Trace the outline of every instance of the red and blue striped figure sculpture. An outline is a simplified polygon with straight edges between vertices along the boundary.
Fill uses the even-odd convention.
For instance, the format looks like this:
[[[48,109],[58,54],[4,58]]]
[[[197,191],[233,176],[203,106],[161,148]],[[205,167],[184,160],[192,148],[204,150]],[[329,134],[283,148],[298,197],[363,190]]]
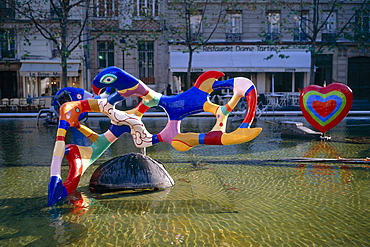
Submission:
[[[243,143],[254,139],[263,130],[259,128],[250,128],[255,115],[257,103],[257,93],[254,85],[249,79],[240,77],[222,81],[216,81],[225,74],[217,71],[206,72],[199,77],[192,88],[185,92],[174,96],[166,96],[154,91],[138,79],[118,67],[108,67],[98,74],[93,81],[93,92],[98,95],[103,88],[109,87],[118,90],[105,99],[91,99],[64,103],[60,109],[60,118],[50,171],[49,193],[48,204],[53,205],[76,189],[83,173],[107,148],[125,132],[130,132],[137,147],[142,148],[148,147],[160,142],[167,142],[180,151],[186,151],[199,144],[214,145],[226,145]],[[212,130],[206,133],[180,133],[181,122],[185,117],[201,112],[209,112],[214,114],[217,120]],[[165,110],[168,116],[168,123],[160,133],[154,134],[149,133],[141,120],[148,108],[159,106]],[[111,127],[104,134],[98,134],[82,124],[78,121],[80,114],[86,112],[101,112],[111,119]],[[227,118],[242,97],[248,101],[248,107],[245,118],[237,129],[230,133],[225,133]],[[72,144],[66,145],[65,140],[66,133],[70,127],[74,127],[82,133],[92,141],[92,146],[83,146]],[[208,97],[214,90],[231,89],[234,93],[229,102],[223,106],[212,103]],[[133,109],[126,111],[115,110],[114,104],[134,95],[141,97],[142,101]],[[70,166],[68,175],[64,184],[61,178],[61,164],[65,155]]]

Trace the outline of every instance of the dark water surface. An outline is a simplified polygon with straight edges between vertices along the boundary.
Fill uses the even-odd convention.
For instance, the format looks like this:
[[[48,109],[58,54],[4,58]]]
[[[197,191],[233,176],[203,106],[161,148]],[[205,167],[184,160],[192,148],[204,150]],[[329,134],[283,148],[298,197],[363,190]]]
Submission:
[[[80,205],[81,200],[73,204],[64,203],[54,207],[47,207],[47,186],[49,179],[49,168],[55,141],[56,127],[36,126],[36,119],[0,119],[0,246],[297,246],[370,246],[370,166],[366,164],[320,163],[309,162],[303,163],[284,161],[267,161],[299,157],[310,158],[343,158],[364,159],[370,156],[370,118],[346,118],[328,133],[333,138],[328,143],[312,139],[292,138],[281,135],[279,121],[292,120],[307,123],[302,119],[264,118],[255,122],[254,126],[262,127],[263,131],[255,140],[243,144],[227,146],[198,146],[186,152],[179,152],[166,143],[160,143],[147,149],[147,155],[163,163],[176,183],[173,188],[157,192],[130,194],[118,193],[95,195],[88,190],[89,177],[99,165],[113,157],[127,153],[140,151],[134,146],[130,135],[126,134],[113,144],[97,162],[88,169],[82,178],[75,197],[83,199],[84,206]],[[183,132],[208,132],[214,124],[214,118],[190,118],[183,121]],[[144,121],[150,133],[157,133],[167,124],[167,119],[147,117]],[[106,131],[110,122],[105,118],[90,118],[87,124],[98,133]],[[239,126],[238,122],[229,124],[228,129],[232,130]],[[63,166],[65,175],[68,168]]]

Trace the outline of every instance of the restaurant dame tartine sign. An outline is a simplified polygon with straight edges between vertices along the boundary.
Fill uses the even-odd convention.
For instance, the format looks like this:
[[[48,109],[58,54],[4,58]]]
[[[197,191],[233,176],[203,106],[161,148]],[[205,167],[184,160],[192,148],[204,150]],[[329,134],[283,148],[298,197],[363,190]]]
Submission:
[[[256,51],[268,51],[279,52],[280,50],[280,48],[275,46],[265,46],[261,45],[241,46],[239,45],[233,46],[229,45],[231,46],[204,46],[202,51],[207,52],[237,52]]]

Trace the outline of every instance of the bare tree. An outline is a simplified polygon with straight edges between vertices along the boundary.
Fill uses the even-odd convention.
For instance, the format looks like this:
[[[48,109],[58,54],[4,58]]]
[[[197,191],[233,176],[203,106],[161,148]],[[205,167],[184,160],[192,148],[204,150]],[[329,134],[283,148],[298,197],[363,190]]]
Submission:
[[[187,69],[187,77],[185,86],[185,90],[191,88],[191,72],[193,56],[197,49],[207,44],[212,37],[219,25],[223,21],[223,17],[226,11],[235,7],[238,3],[238,1],[228,0],[210,1],[212,0],[199,1],[195,0],[174,0],[168,2],[167,9],[169,11],[176,12],[171,16],[176,16],[176,19],[166,23],[166,28],[171,42],[175,45],[177,44],[186,46],[186,50],[184,52],[189,52],[189,57]]]
[[[368,8],[369,0],[354,1],[348,0],[332,0],[322,1],[318,0],[306,1],[290,1],[278,0],[276,1],[263,1],[268,3],[264,9],[274,10],[278,9],[287,10],[288,14],[274,25],[279,25],[290,35],[294,37],[294,43],[287,46],[292,46],[304,48],[311,54],[310,79],[310,84],[314,84],[315,78],[315,65],[317,56],[327,50],[333,49],[342,42],[356,41],[356,36],[349,35],[352,31],[355,18],[358,11]],[[270,39],[269,42],[281,42],[279,38],[275,41]],[[351,2],[351,8],[345,8]],[[267,30],[266,34],[261,36],[266,38]],[[270,21],[266,19],[266,24]]]
[[[85,0],[25,0],[21,1],[9,1],[9,5],[15,10],[18,20],[21,20],[23,24],[23,34],[28,45],[32,44],[32,35],[41,34],[43,38],[53,43],[60,58],[61,72],[61,87],[67,87],[67,60],[70,56],[72,52],[78,48],[86,47],[88,41],[95,39],[103,34],[103,31],[95,32],[92,36],[88,29],[91,24],[91,15],[96,15],[96,10],[100,7],[94,4],[95,1]],[[106,22],[100,22],[97,24],[104,26],[99,30],[112,30],[112,23],[108,22],[109,18],[105,18]],[[95,29],[99,29],[95,25]]]

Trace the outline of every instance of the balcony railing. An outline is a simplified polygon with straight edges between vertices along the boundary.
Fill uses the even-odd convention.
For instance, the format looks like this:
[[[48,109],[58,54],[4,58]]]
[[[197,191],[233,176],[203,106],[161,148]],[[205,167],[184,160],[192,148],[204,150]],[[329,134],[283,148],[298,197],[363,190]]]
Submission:
[[[201,36],[202,38],[202,33],[192,33],[192,36],[191,36],[193,40],[196,40],[200,38]]]
[[[155,78],[153,77],[141,77],[140,80],[146,84],[155,84]]]
[[[241,41],[242,39],[242,34],[240,33],[225,33],[227,43],[228,42],[232,42]]]
[[[331,42],[333,43],[336,42],[336,33],[322,33],[322,41]]]
[[[278,33],[266,33],[265,39],[266,41],[279,42],[280,40],[280,34]]]
[[[308,39],[306,34],[302,33],[297,33],[299,34],[294,34],[293,39],[295,41],[307,41]]]

